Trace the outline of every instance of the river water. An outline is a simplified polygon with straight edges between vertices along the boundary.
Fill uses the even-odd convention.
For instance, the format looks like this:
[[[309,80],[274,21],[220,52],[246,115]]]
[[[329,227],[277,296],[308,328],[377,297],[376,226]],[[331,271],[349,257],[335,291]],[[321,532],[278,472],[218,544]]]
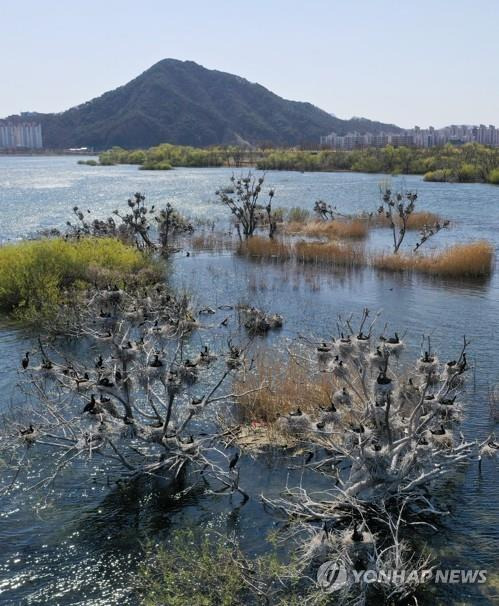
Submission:
[[[100,605],[135,604],[129,581],[140,557],[140,540],[165,537],[172,527],[203,523],[236,533],[245,549],[257,553],[263,549],[263,536],[276,522],[260,505],[259,494],[278,495],[287,477],[274,457],[242,458],[241,477],[252,499],[241,509],[234,511],[227,499],[190,496],[189,502],[170,502],[162,493],[130,488],[126,492],[83,480],[84,474],[62,480],[49,494],[26,493],[0,502],[0,604]],[[285,264],[259,264],[227,254],[222,255],[205,252],[174,259],[172,279],[176,286],[188,290],[200,306],[247,301],[285,316],[284,330],[267,340],[277,348],[300,333],[322,335],[334,332],[337,315],[360,311],[365,307],[380,312],[392,330],[406,330],[410,351],[417,352],[423,334],[429,334],[442,359],[457,353],[465,333],[472,341],[469,353],[475,369],[468,388],[463,433],[469,438],[481,438],[498,429],[489,407],[488,394],[499,381],[499,276],[497,269],[491,280],[453,281],[382,274],[367,269],[351,273],[319,271],[294,272]],[[186,216],[224,222],[226,210],[217,203],[213,191],[229,182],[231,169],[177,169],[167,172],[140,171],[134,166],[100,167],[79,166],[73,157],[0,157],[0,242],[18,239],[44,228],[63,228],[75,205],[105,218],[138,190],[157,206],[170,201]],[[440,533],[426,539],[435,555],[446,567],[488,569],[488,586],[441,586],[434,598],[436,603],[493,604],[498,595],[499,479],[495,462],[486,460],[481,469],[471,464],[449,491],[450,512]],[[440,245],[486,238],[499,248],[499,187],[487,185],[426,183],[418,176],[392,178],[392,187],[418,190],[418,208],[435,212],[452,221],[452,228],[436,236]],[[345,212],[376,209],[381,174],[269,172],[265,181],[276,189],[275,204],[284,207],[301,206],[311,209],[315,200],[324,199]],[[12,405],[19,396],[15,388],[20,357],[29,346],[30,335],[5,322],[0,323],[0,407]],[[387,235],[376,232],[372,244],[379,245]]]

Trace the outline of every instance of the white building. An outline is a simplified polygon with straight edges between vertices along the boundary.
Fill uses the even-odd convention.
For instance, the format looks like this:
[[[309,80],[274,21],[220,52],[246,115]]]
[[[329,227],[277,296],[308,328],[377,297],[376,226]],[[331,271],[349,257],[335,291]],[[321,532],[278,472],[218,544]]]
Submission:
[[[30,122],[17,123],[4,121],[0,121],[0,148],[13,149],[21,148],[32,149],[38,149],[43,147],[41,124]]]

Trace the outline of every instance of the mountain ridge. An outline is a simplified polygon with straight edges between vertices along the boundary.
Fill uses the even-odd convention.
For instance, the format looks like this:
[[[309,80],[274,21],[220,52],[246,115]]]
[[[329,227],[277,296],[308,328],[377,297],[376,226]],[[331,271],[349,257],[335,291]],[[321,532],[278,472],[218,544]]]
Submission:
[[[90,100],[59,113],[32,113],[29,119],[41,122],[45,147],[57,148],[85,146],[103,150],[116,145],[126,148],[148,147],[165,142],[177,144],[201,146],[247,142],[251,144],[269,144],[285,146],[305,144],[318,144],[320,136],[335,132],[341,135],[354,130],[373,133],[389,129],[393,132],[402,130],[395,126],[360,118],[345,120],[335,117],[310,103],[284,99],[257,83],[253,83],[242,77],[217,70],[210,70],[192,61],[181,61],[174,59],[163,59],[127,83]],[[22,120],[22,116],[12,116],[8,119]]]

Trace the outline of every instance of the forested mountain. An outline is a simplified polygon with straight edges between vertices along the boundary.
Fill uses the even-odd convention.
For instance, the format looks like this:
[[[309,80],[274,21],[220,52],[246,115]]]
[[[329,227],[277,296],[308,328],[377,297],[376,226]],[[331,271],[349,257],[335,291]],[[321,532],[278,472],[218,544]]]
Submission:
[[[146,147],[165,142],[200,146],[247,142],[252,144],[269,143],[276,145],[318,144],[320,136],[334,132],[341,134],[355,130],[361,132],[398,131],[397,127],[363,119],[341,120],[309,103],[286,100],[257,84],[240,77],[219,71],[207,69],[193,62],[166,59],[157,63],[129,83],[83,104],[57,114],[33,114],[29,119],[41,122],[45,147],[56,148],[91,146],[98,150],[116,146],[128,148]]]

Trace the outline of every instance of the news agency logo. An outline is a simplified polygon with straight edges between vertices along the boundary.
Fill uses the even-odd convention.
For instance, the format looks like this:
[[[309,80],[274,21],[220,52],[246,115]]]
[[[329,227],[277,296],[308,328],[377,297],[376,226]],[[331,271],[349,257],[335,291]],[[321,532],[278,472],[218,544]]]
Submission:
[[[370,569],[362,571],[352,570],[348,571],[342,561],[327,561],[320,566],[317,575],[317,583],[324,592],[331,593],[340,590],[348,584],[363,583],[367,584],[374,583],[385,585],[399,586],[406,583],[415,584],[423,584],[431,582],[439,584],[485,584],[487,579],[487,570],[469,569],[442,569],[410,570],[376,570]]]
[[[339,590],[347,584],[348,578],[346,569],[342,562],[337,562],[327,561],[319,567],[317,575],[317,581],[319,585],[325,592],[330,593]]]

